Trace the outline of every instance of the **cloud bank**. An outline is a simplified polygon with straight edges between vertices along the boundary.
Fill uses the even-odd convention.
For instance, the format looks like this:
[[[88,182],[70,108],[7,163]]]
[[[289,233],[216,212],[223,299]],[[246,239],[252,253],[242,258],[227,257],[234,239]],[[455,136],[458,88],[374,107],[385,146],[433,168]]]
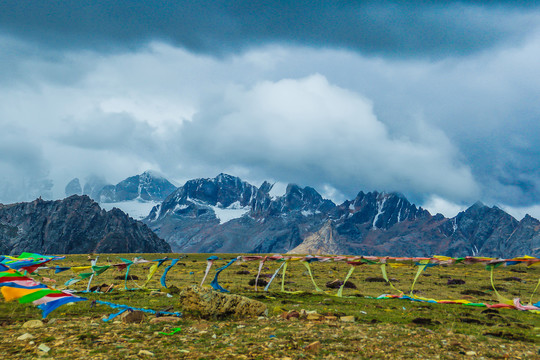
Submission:
[[[75,177],[102,176],[112,183],[153,168],[179,184],[190,178],[228,172],[258,184],[266,179],[310,185],[336,199],[353,198],[359,190],[400,191],[416,203],[451,211],[480,200],[490,205],[535,211],[540,201],[540,105],[536,96],[540,91],[540,10],[534,2],[523,2],[361,2],[282,5],[238,1],[192,5],[182,2],[164,2],[158,6],[143,1],[106,3],[83,1],[30,6],[24,2],[7,2],[0,14],[0,64],[5,71],[0,72],[0,202],[30,200],[39,194],[49,197],[62,197],[65,184]]]

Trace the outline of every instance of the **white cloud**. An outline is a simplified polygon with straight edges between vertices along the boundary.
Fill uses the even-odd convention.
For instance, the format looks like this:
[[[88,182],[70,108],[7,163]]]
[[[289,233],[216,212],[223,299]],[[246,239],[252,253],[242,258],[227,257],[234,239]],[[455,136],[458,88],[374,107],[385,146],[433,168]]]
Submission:
[[[101,54],[90,52],[74,52],[42,58],[36,55],[11,61],[9,82],[0,85],[0,117],[4,124],[17,124],[19,131],[12,133],[20,144],[34,144],[26,176],[50,177],[55,182],[55,196],[63,196],[64,185],[74,177],[84,178],[91,173],[101,174],[113,183],[150,168],[161,171],[170,179],[185,180],[196,177],[213,177],[223,170],[259,184],[265,179],[313,186],[328,196],[352,198],[360,190],[398,191],[421,202],[430,194],[457,203],[499,198],[536,200],[538,161],[536,139],[540,133],[536,115],[540,113],[538,102],[533,99],[540,83],[537,61],[540,37],[532,36],[528,41],[513,48],[499,49],[478,55],[435,62],[416,60],[405,61],[363,57],[348,51],[275,46],[263,47],[233,56],[217,58],[195,54],[157,42],[131,53]],[[9,49],[29,48],[13,40],[3,43]],[[509,185],[498,180],[500,174],[521,181]]]
[[[512,207],[504,205],[499,206],[505,211],[514,217],[518,220],[522,220],[527,214],[537,219],[540,219],[540,205],[536,205],[525,207]]]
[[[427,210],[433,215],[440,213],[444,215],[445,217],[450,218],[454,217],[460,212],[466,210],[468,206],[457,204],[440,197],[436,195],[433,195],[429,197],[427,202],[422,205],[423,208]]]
[[[249,168],[258,170],[271,169],[273,174],[294,181],[316,185],[330,184],[349,193],[364,189],[377,189],[398,190],[410,193],[435,192],[461,199],[473,196],[478,191],[475,182],[468,168],[454,158],[456,151],[440,131],[431,129],[427,132],[425,124],[417,136],[420,140],[416,141],[391,136],[387,128],[374,114],[371,101],[359,94],[330,84],[324,76],[315,74],[301,79],[285,79],[274,82],[266,81],[255,84],[252,88],[237,87],[231,88],[219,103],[207,104],[182,131],[183,142],[198,161],[217,164],[249,164]]]

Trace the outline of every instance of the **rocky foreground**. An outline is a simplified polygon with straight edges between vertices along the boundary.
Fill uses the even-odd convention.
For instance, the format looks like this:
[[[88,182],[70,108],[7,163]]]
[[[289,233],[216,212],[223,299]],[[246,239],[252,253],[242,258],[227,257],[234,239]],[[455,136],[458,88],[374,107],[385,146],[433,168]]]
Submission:
[[[39,309],[30,304],[0,301],[0,359],[318,359],[540,359],[540,314],[524,311],[460,305],[423,303],[394,299],[376,299],[378,295],[395,292],[382,278],[379,266],[362,265],[350,276],[341,298],[337,297],[335,283],[343,280],[350,266],[343,263],[322,262],[312,264],[314,279],[324,292],[316,292],[303,264],[290,262],[287,275],[271,285],[268,292],[253,289],[259,262],[236,262],[221,273],[219,284],[231,292],[226,294],[213,291],[208,284],[215,271],[211,271],[206,283],[199,287],[207,265],[206,254],[189,255],[169,271],[166,289],[161,286],[157,275],[148,283],[149,291],[138,288],[150,270],[145,265],[134,266],[129,274],[134,278],[127,283],[130,291],[124,289],[124,272],[109,270],[96,277],[92,284],[103,293],[77,293],[89,300],[60,307],[43,320]],[[497,300],[490,284],[490,274],[483,265],[460,265],[429,267],[416,281],[415,294],[442,299],[465,299],[478,303],[494,304]],[[532,294],[540,276],[540,267],[521,265],[497,267],[494,273],[494,282],[499,292],[507,297],[538,302],[540,294]],[[165,312],[183,312],[183,317],[149,315],[138,311],[126,312],[107,322],[102,320],[119,311],[96,300]],[[389,274],[395,286],[406,292],[418,268],[413,266],[389,269]],[[34,274],[37,279],[60,287],[74,275],[67,271],[56,274],[54,268]],[[57,262],[64,266],[81,266],[88,262],[86,256],[69,256]],[[280,264],[267,262],[259,278],[261,288]],[[81,281],[71,288],[81,291],[87,287],[87,281]],[[162,258],[165,254],[144,254],[147,260]],[[115,256],[101,255],[100,262],[115,261]],[[229,259],[216,260],[216,267],[228,263]],[[285,292],[280,291],[280,280],[284,280]],[[131,258],[132,254],[119,254],[118,257]]]
[[[455,333],[450,328],[440,332],[428,325],[400,325],[385,323],[368,324],[357,322],[345,322],[335,319],[306,320],[293,317],[288,320],[280,315],[239,320],[217,321],[197,319],[146,318],[141,323],[127,323],[120,320],[109,323],[90,317],[63,319],[53,319],[27,328],[23,322],[3,323],[0,344],[0,356],[5,359],[31,359],[35,358],[74,359],[109,359],[114,358],[137,359],[183,359],[289,359],[312,358],[339,359],[460,359],[532,359],[540,356],[537,344],[493,337],[485,338],[481,342],[477,336]]]

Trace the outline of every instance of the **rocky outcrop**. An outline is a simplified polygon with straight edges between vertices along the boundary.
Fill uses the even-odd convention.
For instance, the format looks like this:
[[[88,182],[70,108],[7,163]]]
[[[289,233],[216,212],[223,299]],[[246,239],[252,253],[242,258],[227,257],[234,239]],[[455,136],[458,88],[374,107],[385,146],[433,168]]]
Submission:
[[[39,199],[31,202],[6,205],[0,205],[0,249],[2,254],[17,254],[23,252],[33,252],[47,254],[104,253],[128,253],[171,252],[170,246],[149,229],[145,224],[134,220],[118,209],[107,211],[101,209],[98,204],[86,196],[73,195],[63,200],[51,201],[46,201]]]
[[[537,257],[540,257],[540,221],[528,215],[526,215],[518,224],[517,228],[513,232],[501,246],[501,252],[511,254],[526,254]]]
[[[306,237],[301,244],[288,252],[291,254],[339,254],[343,253],[343,246],[337,242],[338,235],[336,231],[332,220],[328,220],[324,226],[318,231]]]
[[[179,295],[179,302],[183,310],[206,318],[221,318],[230,316],[242,318],[267,315],[267,307],[264,303],[242,296],[233,294],[229,294],[217,292],[211,289],[207,289],[196,286],[185,288]]]

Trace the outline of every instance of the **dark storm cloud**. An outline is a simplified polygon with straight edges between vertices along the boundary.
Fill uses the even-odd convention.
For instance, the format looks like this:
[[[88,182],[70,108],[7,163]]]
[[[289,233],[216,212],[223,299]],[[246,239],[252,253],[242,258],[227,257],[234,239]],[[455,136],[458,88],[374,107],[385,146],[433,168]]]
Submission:
[[[151,40],[163,40],[195,51],[220,54],[242,50],[265,43],[283,43],[321,47],[347,48],[364,53],[395,56],[426,56],[436,57],[467,54],[503,43],[519,41],[530,29],[532,22],[528,14],[539,7],[532,1],[414,1],[409,2],[387,1],[272,1],[132,1],[127,0],[109,1],[86,0],[33,2],[32,1],[0,1],[0,30],[52,47],[111,49],[136,47]]]

